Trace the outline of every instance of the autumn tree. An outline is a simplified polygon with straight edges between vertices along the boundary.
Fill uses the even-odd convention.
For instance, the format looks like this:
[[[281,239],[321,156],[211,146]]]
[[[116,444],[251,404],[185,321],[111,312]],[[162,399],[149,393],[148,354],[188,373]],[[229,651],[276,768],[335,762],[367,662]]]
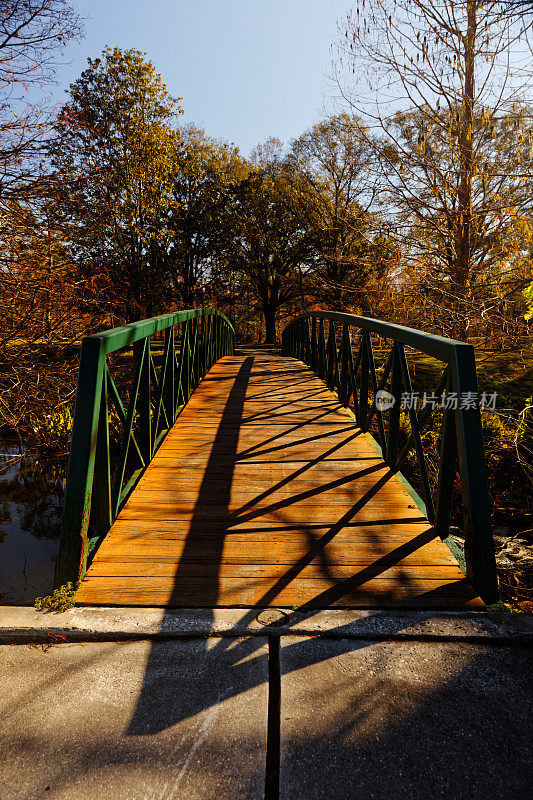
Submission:
[[[61,52],[71,39],[79,37],[82,29],[80,19],[69,0],[0,0],[0,198],[19,196],[22,189],[28,194],[28,181],[39,178],[43,144],[50,131],[53,119],[52,112],[42,98],[39,102],[39,91],[55,77],[55,72]]]
[[[210,282],[218,260],[223,258],[231,244],[231,219],[228,206],[232,203],[233,187],[247,175],[246,164],[235,146],[208,136],[197,126],[189,125],[177,130],[171,170],[171,199],[167,212],[166,232],[170,274],[175,293],[185,307],[191,307],[202,300],[205,285]]]
[[[116,288],[116,309],[129,321],[150,315],[168,299],[169,276],[163,222],[171,200],[173,158],[176,146],[175,117],[182,112],[177,99],[169,95],[160,77],[141,51],[107,47],[100,58],[88,60],[88,67],[70,87],[69,97],[57,120],[57,137],[51,149],[60,208],[74,233],[72,247],[78,261],[85,271],[106,273]]]
[[[236,191],[236,202],[234,206],[234,247],[229,256],[228,268],[237,274],[239,280],[244,287],[250,290],[264,318],[265,326],[265,343],[276,342],[276,318],[282,306],[299,295],[298,267],[309,257],[309,240],[298,216],[295,212],[291,197],[292,189],[283,166],[280,151],[281,143],[271,140],[259,147],[252,156],[252,169],[246,179],[242,181]]]
[[[487,220],[503,229],[512,214],[525,214],[528,204],[525,188],[531,178],[530,126],[522,120],[519,135],[499,141],[502,130],[512,130],[518,121],[516,109],[524,89],[522,65],[527,53],[521,42],[530,24],[523,17],[502,15],[500,3],[490,0],[377,0],[370,4],[360,3],[348,18],[341,48],[343,63],[351,67],[353,77],[342,85],[353,109],[360,112],[370,132],[366,139],[373,147],[389,197],[392,221],[398,232],[405,258],[413,275],[436,256],[446,270],[437,277],[446,281],[447,306],[451,309],[451,327],[455,336],[466,337],[476,284],[490,250],[483,230]],[[430,228],[437,237],[421,238]],[[520,135],[527,137],[526,149]]]
[[[17,350],[43,336],[49,336],[63,320],[68,293],[60,290],[60,277],[54,266],[65,263],[65,246],[48,227],[41,213],[46,171],[42,163],[45,145],[51,131],[54,115],[43,99],[42,89],[54,79],[54,72],[66,43],[81,35],[81,21],[68,0],[0,0],[0,312],[3,322],[0,337],[2,356],[6,358],[5,345],[18,342]],[[61,311],[56,314],[51,313],[52,298],[61,293]]]
[[[376,181],[370,168],[374,154],[362,132],[360,121],[345,113],[324,120],[314,126],[293,142],[286,161],[288,178],[293,190],[294,209],[307,233],[313,254],[306,272],[308,288],[313,297],[330,308],[357,308],[367,315],[373,311],[371,286],[376,286],[388,272],[393,252],[380,230],[381,221],[378,214],[369,210],[375,198]]]
[[[421,293],[432,298],[434,308],[446,309],[446,313],[439,314],[445,333],[466,335],[470,326],[481,319],[501,327],[504,321],[503,306],[521,301],[521,291],[531,273],[530,251],[532,231],[530,216],[533,130],[528,109],[522,106],[493,121],[491,130],[483,136],[478,133],[485,125],[484,112],[475,115],[473,137],[476,141],[476,168],[472,176],[471,215],[469,226],[469,266],[467,276],[460,282],[461,274],[457,270],[457,249],[454,245],[460,232],[457,211],[459,207],[460,177],[456,168],[459,157],[457,142],[450,134],[455,118],[442,111],[447,120],[430,121],[419,111],[408,113],[398,112],[390,122],[390,131],[397,143],[396,162],[386,164],[391,181],[397,181],[396,172],[405,171],[404,161],[408,162],[412,190],[403,192],[397,204],[397,232],[405,232],[404,241],[412,264],[417,266],[410,278],[414,294]]]
[[[0,0],[0,319],[0,429],[20,433],[31,429],[30,417],[37,409],[44,415],[53,410],[69,390],[57,375],[61,368],[55,369],[46,362],[51,339],[71,335],[73,300],[80,287],[65,242],[43,212],[43,199],[47,184],[46,144],[50,136],[55,115],[43,91],[54,79],[64,48],[72,39],[81,36],[82,25],[73,4],[67,0]]]

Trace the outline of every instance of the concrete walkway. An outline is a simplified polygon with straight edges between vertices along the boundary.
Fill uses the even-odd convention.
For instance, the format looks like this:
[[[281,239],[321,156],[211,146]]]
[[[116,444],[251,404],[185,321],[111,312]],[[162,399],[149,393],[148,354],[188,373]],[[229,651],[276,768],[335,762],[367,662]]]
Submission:
[[[1,608],[0,613],[0,795],[3,800],[163,800],[167,798],[273,800],[428,798],[530,800],[532,779],[529,731],[532,616],[479,613],[328,611],[302,614],[268,610],[225,609],[164,612],[160,609],[77,609],[61,614],[43,614],[28,608]]]

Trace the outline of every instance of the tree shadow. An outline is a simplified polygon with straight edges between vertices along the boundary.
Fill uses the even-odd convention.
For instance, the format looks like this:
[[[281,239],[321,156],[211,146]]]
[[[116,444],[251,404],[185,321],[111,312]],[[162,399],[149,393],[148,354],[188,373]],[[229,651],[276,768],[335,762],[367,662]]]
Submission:
[[[311,800],[351,800],[355,797],[407,800],[426,800],[437,797],[483,800],[488,797],[525,800],[530,796],[532,773],[528,744],[529,712],[522,699],[527,696],[532,653],[526,648],[498,647],[440,642],[359,642],[340,640],[312,639],[282,647],[281,750],[281,797]]]
[[[446,642],[377,642],[285,637],[281,649],[281,799],[318,800],[363,798],[414,800],[441,798],[517,800],[529,799],[532,775],[529,741],[529,714],[530,648]],[[254,798],[263,796],[266,691],[254,689],[267,681],[264,640],[248,663],[234,661],[227,675],[223,658],[207,660],[198,640],[153,643],[152,704],[144,704],[143,736],[124,735],[124,726],[134,702],[132,695],[143,660],[146,642],[60,645],[47,652],[23,649],[19,682],[2,682],[13,715],[4,727],[0,765],[3,798],[27,800],[47,796],[60,800],[73,797],[155,798],[208,797]],[[173,710],[166,713],[168,721],[188,720],[185,724],[163,734],[161,700]]]
[[[224,407],[203,476],[189,528],[175,576],[174,585],[178,589],[190,580],[189,564],[201,561],[201,541],[198,537],[206,531],[206,523],[217,536],[212,537],[210,555],[210,578],[202,582],[201,597],[195,598],[191,593],[191,603],[196,599],[203,608],[211,609],[216,606],[219,593],[219,572],[225,537],[230,524],[229,511],[234,470],[237,459],[238,442],[247,389],[254,360],[254,356],[246,356],[238,371]],[[168,686],[167,678],[160,684],[161,669],[157,649],[151,648],[146,667],[145,677],[140,697],[128,731],[132,735],[143,735],[153,732],[152,722],[145,708],[153,708],[154,695],[159,697],[161,690],[170,700],[178,690],[178,696],[183,697],[183,688],[180,684],[180,675],[175,676],[178,685]],[[170,726],[183,719],[183,713],[197,713],[198,709],[185,712],[182,704],[177,719],[175,707],[172,702],[158,704],[164,711],[158,721],[158,731]],[[205,658],[199,668],[209,671],[213,662],[212,653],[206,649]],[[235,680],[242,686],[243,677],[238,665],[234,665],[235,653],[232,653],[230,666],[236,670]],[[216,520],[211,514],[209,502],[215,493],[217,497]],[[218,701],[213,697],[207,705]],[[199,706],[206,707],[202,699]],[[208,680],[206,688],[212,685]]]

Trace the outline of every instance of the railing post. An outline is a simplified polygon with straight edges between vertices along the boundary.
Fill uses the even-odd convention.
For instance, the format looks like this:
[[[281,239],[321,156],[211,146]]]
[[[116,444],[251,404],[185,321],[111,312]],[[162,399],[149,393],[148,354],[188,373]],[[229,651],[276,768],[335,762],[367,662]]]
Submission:
[[[150,337],[146,337],[140,344],[137,350],[137,358],[142,360],[137,405],[137,409],[139,416],[139,445],[144,460],[147,465],[150,461],[152,456],[152,425],[151,392],[151,356]]]
[[[369,333],[366,331],[362,331],[361,348],[361,368],[360,391],[359,406],[360,404],[360,426],[363,431],[367,431],[367,421],[369,401],[368,395],[369,383],[369,360],[368,345]]]
[[[444,409],[443,414],[439,470],[436,502],[435,523],[434,527],[438,535],[443,539],[448,536],[451,513],[454,480],[455,476],[455,463],[457,455],[457,438],[455,416],[453,410]],[[451,380],[449,375],[446,386],[447,391],[451,391]]]
[[[198,317],[194,317],[191,321],[192,337],[192,352],[190,365],[191,377],[191,394],[198,385],[198,374],[199,370],[198,368],[199,346],[199,322]]]
[[[204,366],[206,335],[206,321],[203,315],[196,318],[196,323],[198,332],[196,368],[196,386],[200,381],[200,376],[203,372]]]
[[[208,351],[208,369],[210,369],[214,362],[220,357],[219,352],[219,317],[210,315],[208,318],[209,319],[210,335]]]
[[[204,311],[201,319],[202,321],[202,337],[203,341],[202,354],[202,367],[201,371],[203,377],[210,368],[212,363],[211,357],[213,332],[212,323],[212,319],[210,315],[206,315]]]
[[[461,398],[468,394],[477,398],[479,394],[477,383],[474,348],[469,344],[455,346],[455,361],[451,364],[453,389],[459,400],[455,414],[459,469],[461,480],[465,535],[465,558],[468,576],[474,586],[486,603],[496,602],[499,596],[494,553],[494,543],[492,531],[488,486],[479,403],[479,399],[475,408],[461,408]]]
[[[312,316],[311,321],[311,369],[317,373],[317,340],[316,321],[316,317]]]
[[[170,427],[174,423],[176,411],[175,384],[175,336],[174,325],[165,330],[165,353],[167,357],[166,361],[165,376],[165,383],[163,397],[164,397],[165,409]]]
[[[102,379],[105,362],[102,341],[96,338],[87,338],[82,341],[70,454],[64,504],[63,520],[59,553],[56,565],[54,584],[56,588],[70,581],[74,582],[82,577],[86,569],[88,550],[88,529],[90,513],[102,389]]]
[[[348,406],[350,393],[349,391],[348,378],[348,352],[351,346],[348,324],[343,323],[342,330],[341,359],[341,363],[339,395],[339,399],[344,406]]]
[[[329,325],[327,347],[327,363],[326,384],[331,391],[335,385],[334,377],[335,373],[336,352],[335,331],[335,325],[333,321],[329,319]]]
[[[191,349],[190,338],[191,340],[190,331],[190,320],[186,320],[182,325],[181,347],[180,368],[181,381],[180,382],[182,397],[182,405],[186,404],[189,398],[191,391],[190,358]]]
[[[212,325],[212,319],[210,315],[205,315],[205,311],[202,317],[203,337],[203,347],[202,370],[202,375],[205,375],[212,365],[212,338],[214,333]]]
[[[355,418],[359,422],[360,417],[360,409],[357,388],[357,377],[356,373],[358,367],[354,366],[352,344],[350,336],[348,355],[348,362],[350,381],[348,391],[348,400],[351,394],[353,399]]]
[[[398,455],[399,434],[400,420],[400,408],[402,385],[401,369],[397,350],[398,346],[396,342],[393,342],[393,349],[391,375],[391,383],[390,392],[395,398],[394,403],[389,411],[389,424],[387,434],[387,438],[385,458],[386,462],[391,468],[395,465]]]
[[[319,332],[318,336],[319,340],[319,353],[318,374],[320,378],[325,379],[326,375],[326,370],[327,366],[326,355],[325,332],[324,319],[321,317],[319,321]]]
[[[107,386],[107,374],[104,355],[104,367],[102,371],[102,381],[101,396],[94,468],[91,519],[95,527],[96,536],[100,540],[105,536],[111,526],[113,520],[111,494],[111,477],[109,432]]]
[[[310,333],[310,320],[306,318],[305,323],[305,362],[309,367],[312,362],[311,334]]]

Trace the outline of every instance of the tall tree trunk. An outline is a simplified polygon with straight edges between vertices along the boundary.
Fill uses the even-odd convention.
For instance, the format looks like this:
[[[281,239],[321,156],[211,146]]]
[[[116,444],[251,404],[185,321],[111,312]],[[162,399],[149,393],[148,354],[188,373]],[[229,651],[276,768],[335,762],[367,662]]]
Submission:
[[[366,295],[366,291],[367,290],[363,289],[359,299],[359,303],[362,316],[372,316],[372,309],[370,304],[368,300],[368,296]]]
[[[467,307],[471,272],[472,246],[472,202],[473,150],[474,98],[475,86],[475,45],[477,21],[477,4],[479,0],[467,0],[467,30],[464,39],[464,79],[462,111],[462,123],[460,131],[460,183],[458,193],[458,219],[456,241],[455,275],[456,315],[455,325],[458,338],[465,339],[467,335],[468,321],[468,311]]]
[[[52,300],[51,295],[51,291],[53,267],[53,257],[50,231],[48,228],[48,236],[47,247],[48,251],[47,256],[47,275],[45,295],[44,306],[44,337],[46,341],[50,341],[52,332],[51,313]]]
[[[272,305],[263,305],[263,311],[265,322],[265,344],[276,344],[276,308]]]

